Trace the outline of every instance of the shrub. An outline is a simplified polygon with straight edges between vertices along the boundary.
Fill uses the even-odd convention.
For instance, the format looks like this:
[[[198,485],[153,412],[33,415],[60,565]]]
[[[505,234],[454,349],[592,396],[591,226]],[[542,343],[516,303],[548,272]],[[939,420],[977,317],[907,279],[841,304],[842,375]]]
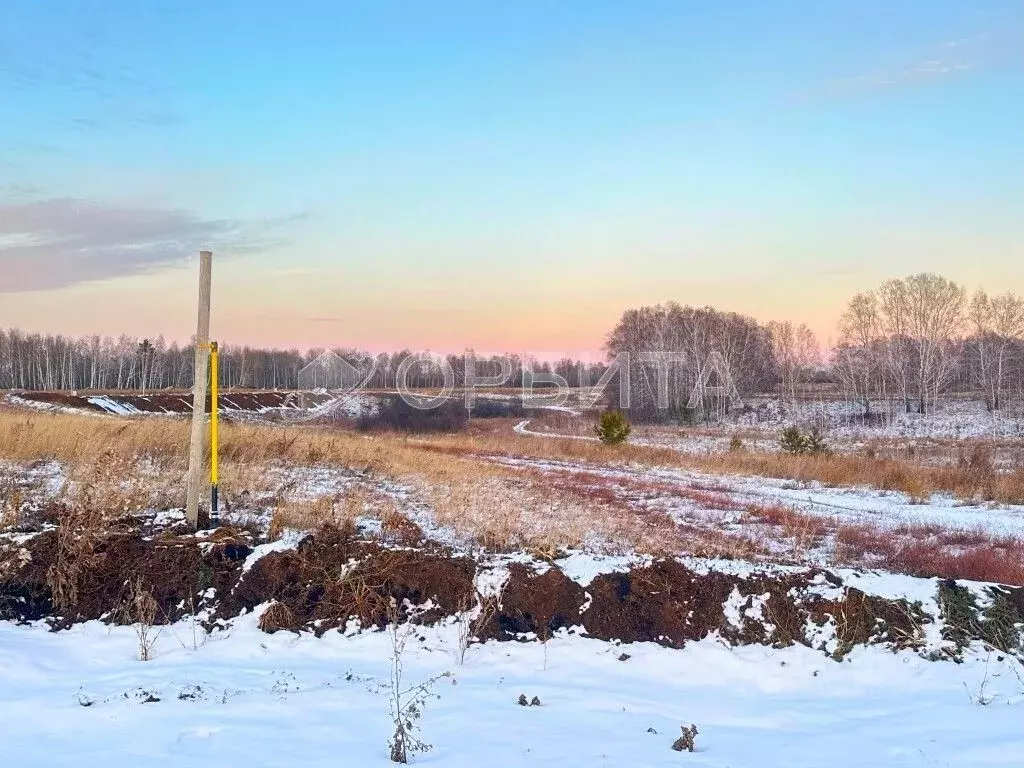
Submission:
[[[417,433],[444,432],[456,432],[465,428],[468,422],[468,414],[461,401],[449,401],[437,407],[426,409],[417,408],[399,397],[385,400],[377,413],[367,414],[359,419],[358,428],[364,431],[391,431]]]
[[[780,439],[780,446],[784,452],[796,455],[811,454],[827,454],[831,452],[820,429],[816,427],[812,428],[810,432],[805,435],[797,426],[792,426],[783,430]]]
[[[500,418],[509,417],[520,418],[526,413],[521,397],[514,397],[506,401],[481,399],[474,403],[471,413],[472,418]]]
[[[621,444],[627,439],[631,432],[631,426],[628,420],[622,412],[617,410],[610,410],[601,414],[598,424],[595,428],[596,435],[603,444],[610,445]]]
[[[780,439],[780,446],[784,452],[792,454],[803,454],[808,452],[807,440],[798,427],[792,426],[783,430]]]
[[[441,680],[454,677],[449,671],[417,685],[409,685],[405,679],[403,657],[410,639],[419,635],[411,624],[400,625],[398,608],[393,598],[388,619],[388,629],[392,645],[391,674],[388,689],[391,717],[395,730],[389,745],[391,761],[397,764],[408,764],[413,756],[430,751],[432,747],[421,740],[418,734],[418,722],[422,717],[427,701],[441,699],[433,690]]]
[[[827,444],[821,431],[818,427],[813,427],[809,434],[804,437],[806,449],[806,453],[817,454],[827,454],[832,452]]]
[[[472,418],[500,418],[509,415],[510,408],[508,404],[493,400],[480,400],[474,404],[471,412]]]
[[[743,440],[735,436],[730,440],[729,449],[730,452],[735,452],[742,451],[744,448]]]

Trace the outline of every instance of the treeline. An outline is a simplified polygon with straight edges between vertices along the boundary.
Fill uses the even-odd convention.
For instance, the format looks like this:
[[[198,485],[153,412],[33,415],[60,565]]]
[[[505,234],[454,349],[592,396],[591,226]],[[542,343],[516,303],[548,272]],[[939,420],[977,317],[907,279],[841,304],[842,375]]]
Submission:
[[[629,356],[629,410],[637,417],[648,418],[686,415],[706,419],[729,410],[744,394],[773,391],[780,380],[780,365],[770,328],[747,316],[722,312],[710,307],[698,308],[670,304],[627,310],[606,339],[606,348],[610,358]]]
[[[191,389],[193,382],[194,347],[166,341],[162,338],[144,339],[122,336],[117,339],[97,336],[81,338],[59,335],[28,334],[14,329],[0,332],[0,389],[43,390],[132,390]],[[364,364],[371,356],[359,350],[348,348],[298,350],[266,349],[222,343],[220,350],[220,384],[227,388],[298,389],[302,370],[329,351],[344,359]],[[477,377],[498,376],[505,365],[513,372],[509,386],[522,387],[524,363],[539,373],[561,374],[574,387],[600,378],[607,366],[603,363],[584,364],[568,359],[545,363],[514,355],[505,358],[491,357],[474,358]],[[393,389],[400,364],[415,353],[407,350],[374,356],[367,387]],[[414,365],[407,370],[406,384],[415,388],[444,386],[444,377],[439,365]],[[464,385],[467,355],[448,355],[445,360],[458,387]]]
[[[1021,404],[1024,387],[1024,300],[1010,291],[993,297],[981,289],[969,298],[963,287],[936,274],[925,273],[885,282],[876,290],[854,296],[840,321],[840,342],[832,356],[833,373],[849,397],[862,403],[865,414],[870,414],[873,400],[899,404],[907,412],[929,413],[942,396],[952,391],[974,393],[984,400],[990,412],[1002,410],[1007,403]]]
[[[994,412],[1024,405],[1024,299],[1009,292],[994,297],[981,290],[970,296],[965,288],[941,276],[925,273],[887,281],[874,290],[853,296],[841,317],[838,343],[825,358],[807,325],[764,323],[740,314],[673,304],[628,309],[606,338],[607,363],[583,364],[569,358],[546,363],[520,356],[474,357],[477,378],[511,372],[506,386],[522,387],[524,368],[562,377],[573,387],[596,384],[619,354],[630,353],[630,405],[635,414],[692,419],[714,418],[752,394],[773,393],[790,402],[811,396],[817,383],[833,382],[868,417],[882,404],[888,410],[929,413],[941,397],[952,392],[974,394]],[[147,390],[192,388],[193,346],[153,339],[54,336],[0,330],[0,389],[55,390]],[[227,388],[300,389],[300,372],[328,350],[368,371],[368,354],[355,349],[267,349],[226,344],[221,346],[221,384]],[[394,389],[398,372],[413,353],[408,350],[375,356],[367,387]],[[405,386],[441,388],[446,382],[440,366],[420,364],[406,367]],[[467,354],[444,358],[455,386],[463,386]]]
[[[787,323],[760,323],[753,318],[709,308],[693,308],[671,304],[627,310],[605,341],[609,358],[628,352],[633,362],[630,380],[631,408],[637,417],[658,416],[693,420],[716,418],[749,395],[772,392],[787,402],[809,397],[814,384],[832,382],[869,419],[880,405],[888,414],[896,410],[929,414],[942,397],[954,392],[982,398],[991,412],[1024,405],[1024,299],[1009,292],[994,297],[981,290],[969,297],[964,287],[930,272],[887,281],[876,289],[852,297],[841,318],[839,342],[825,361],[813,334],[806,326]],[[658,356],[671,355],[673,364],[665,367]]]

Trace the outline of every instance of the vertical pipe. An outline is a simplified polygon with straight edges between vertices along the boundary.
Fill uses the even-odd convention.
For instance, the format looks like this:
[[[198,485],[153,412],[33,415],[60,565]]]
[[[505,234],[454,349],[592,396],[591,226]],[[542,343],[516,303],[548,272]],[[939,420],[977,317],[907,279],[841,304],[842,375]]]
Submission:
[[[219,350],[218,343],[213,341],[210,348],[211,415],[210,430],[211,472],[211,500],[210,523],[212,529],[219,526],[219,426]]]

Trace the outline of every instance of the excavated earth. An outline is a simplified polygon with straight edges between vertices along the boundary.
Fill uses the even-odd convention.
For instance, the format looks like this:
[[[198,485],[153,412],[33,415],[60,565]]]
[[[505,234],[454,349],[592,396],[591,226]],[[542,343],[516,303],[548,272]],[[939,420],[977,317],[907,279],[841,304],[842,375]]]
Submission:
[[[167,530],[150,536],[137,529],[90,537],[62,535],[55,528],[27,537],[0,539],[0,620],[23,622],[44,620],[57,630],[88,619],[134,624],[131,595],[141,589],[155,601],[154,623],[169,623],[196,614],[212,631],[247,613],[259,610],[263,631],[306,631],[320,634],[339,629],[385,627],[389,621],[412,620],[426,625],[472,615],[472,634],[478,641],[545,640],[559,630],[570,629],[607,642],[652,642],[675,648],[714,635],[731,644],[807,645],[840,659],[856,647],[875,643],[897,649],[924,649],[928,637],[939,636],[961,650],[976,640],[1005,653],[1023,653],[1024,589],[934,581],[934,600],[914,602],[868,594],[831,572],[815,568],[763,570],[744,575],[694,568],[670,559],[596,576],[586,585],[573,580],[555,563],[482,561],[436,549],[394,549],[360,538],[355,530],[325,527],[290,549],[256,548],[250,533],[226,527],[201,536]],[[481,586],[488,571],[499,575],[504,587],[490,595]]]
[[[100,395],[84,395],[65,392],[21,392],[16,395],[18,400],[44,407],[65,408],[121,415],[144,414],[189,414],[192,410],[192,392],[161,392],[146,395],[121,393]],[[276,410],[292,410],[314,407],[328,401],[331,397],[325,394],[268,391],[224,392],[218,398],[220,411],[227,414],[238,413],[260,413]],[[206,409],[209,413],[210,405],[208,396]]]

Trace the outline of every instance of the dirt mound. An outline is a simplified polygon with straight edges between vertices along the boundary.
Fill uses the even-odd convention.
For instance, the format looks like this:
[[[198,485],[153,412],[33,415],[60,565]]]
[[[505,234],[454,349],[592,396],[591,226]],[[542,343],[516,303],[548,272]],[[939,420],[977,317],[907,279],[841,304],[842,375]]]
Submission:
[[[144,414],[187,414],[192,412],[192,392],[163,392],[140,394],[121,393],[81,395],[69,392],[22,392],[17,395],[21,400],[45,405],[121,415]],[[225,413],[261,413],[267,411],[307,408],[322,404],[330,399],[328,395],[316,393],[301,393],[301,404],[299,393],[266,391],[224,392],[218,398],[219,409]],[[208,396],[205,411],[210,412],[210,400]]]
[[[673,647],[682,647],[686,642],[699,640],[726,627],[724,607],[726,601],[738,582],[738,578],[715,572],[697,574],[676,561],[664,560],[629,572],[601,575],[594,580],[588,590],[593,600],[581,619],[588,635],[598,639],[628,642],[654,642]]]
[[[47,579],[47,573],[55,557],[57,542],[56,532],[51,530],[30,539],[24,546],[8,546],[0,551],[0,620],[20,622],[41,620],[53,614],[53,598]]]
[[[842,588],[841,597],[828,597],[822,593],[835,592],[843,582],[828,571],[813,570],[791,573],[759,573],[743,578],[715,572],[697,573],[672,560],[657,562],[646,568],[598,577],[591,586],[592,603],[581,619],[588,634],[594,638],[627,642],[654,642],[675,648],[718,632],[722,638],[736,645],[767,644],[782,647],[798,644],[825,650],[840,659],[858,645],[884,644],[894,648],[919,648],[924,642],[923,626],[930,622],[920,605],[869,595],[853,587]]]
[[[471,610],[477,603],[475,561],[439,550],[395,549],[360,539],[352,527],[325,526],[293,549],[265,554],[243,573],[243,564],[253,551],[248,534],[225,528],[205,537],[164,533],[153,537],[126,530],[83,541],[60,529],[39,534],[22,543],[0,541],[0,620],[23,621],[49,619],[56,629],[93,618],[122,623],[132,619],[123,609],[131,594],[144,594],[155,603],[155,623],[169,623],[211,608],[216,626],[268,604],[259,621],[263,631],[311,631],[319,635],[357,622],[362,629],[382,628],[392,621],[438,622]],[[548,639],[561,629],[581,627],[590,638],[627,643],[652,642],[674,648],[715,635],[732,644],[806,645],[840,659],[864,644],[916,650],[935,658],[956,658],[974,641],[1003,652],[1024,655],[1024,590],[935,581],[935,599],[926,605],[871,595],[820,569],[757,572],[741,576],[712,570],[698,571],[667,558],[626,572],[602,574],[584,588],[555,565],[513,563],[499,597],[486,597],[474,629],[476,640]],[[925,633],[935,623],[940,631]]]
[[[294,618],[294,625],[308,627],[321,634],[331,629],[345,627],[351,619],[357,619],[362,627],[384,627],[392,617],[406,618],[406,606],[421,607],[416,613],[416,621],[431,623],[464,610],[473,589],[476,566],[471,559],[409,549],[391,550],[356,539],[351,533],[332,527],[306,538],[296,550],[268,554],[259,560],[241,579],[233,591],[220,602],[217,616],[229,618],[271,601],[284,606]]]
[[[52,618],[57,626],[67,626],[76,622],[99,619],[121,622],[129,584],[135,583],[156,601],[156,624],[170,623],[199,610],[208,590],[229,591],[240,575],[241,563],[251,550],[244,535],[223,529],[213,541],[167,535],[147,539],[136,533],[118,533],[104,536],[76,559],[61,559],[58,532],[49,531],[32,538],[23,547],[5,549],[0,570],[0,619],[24,621]],[[54,587],[58,582],[63,592],[55,597]]]
[[[558,630],[580,625],[583,607],[586,600],[586,592],[580,585],[570,579],[559,568],[551,568],[539,574],[532,569],[518,563],[510,566],[510,576],[505,586],[498,611],[480,631],[481,639],[509,639],[531,633],[544,641]]]
[[[830,601],[815,601],[811,609],[811,619],[819,626],[823,626],[830,620],[834,622],[836,645],[833,656],[838,659],[842,658],[855,647],[872,644],[884,644],[895,649],[920,648],[924,641],[924,625],[931,623],[931,618],[926,616],[920,604],[869,595],[856,588],[847,587],[842,600]]]

